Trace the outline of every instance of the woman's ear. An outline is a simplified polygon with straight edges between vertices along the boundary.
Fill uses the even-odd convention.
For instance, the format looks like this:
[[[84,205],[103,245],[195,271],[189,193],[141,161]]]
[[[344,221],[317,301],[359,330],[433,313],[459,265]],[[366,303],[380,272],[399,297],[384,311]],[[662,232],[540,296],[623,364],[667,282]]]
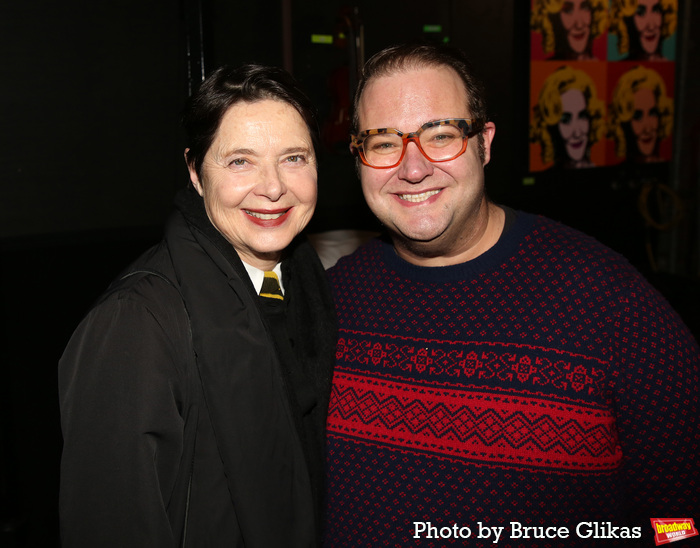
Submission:
[[[190,163],[188,159],[189,148],[186,148],[184,152],[184,158],[190,175],[190,179],[195,189],[201,197],[204,195],[204,190],[203,186],[200,181],[197,173],[193,163]]]

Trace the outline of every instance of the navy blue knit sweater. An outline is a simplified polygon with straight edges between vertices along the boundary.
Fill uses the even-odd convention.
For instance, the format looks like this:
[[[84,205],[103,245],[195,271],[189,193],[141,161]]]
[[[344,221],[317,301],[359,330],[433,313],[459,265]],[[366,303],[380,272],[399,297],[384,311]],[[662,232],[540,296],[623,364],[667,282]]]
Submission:
[[[492,249],[472,261],[448,267],[417,267],[398,258],[390,244],[375,239],[330,269],[340,328],[328,423],[328,496],[326,545],[333,547],[465,544],[477,546],[653,546],[652,517],[689,517],[699,519],[700,436],[698,407],[700,355],[697,343],[667,302],[620,256],[583,234],[544,218],[519,212],[513,225]],[[503,527],[495,544],[496,529],[486,538],[486,527]]]

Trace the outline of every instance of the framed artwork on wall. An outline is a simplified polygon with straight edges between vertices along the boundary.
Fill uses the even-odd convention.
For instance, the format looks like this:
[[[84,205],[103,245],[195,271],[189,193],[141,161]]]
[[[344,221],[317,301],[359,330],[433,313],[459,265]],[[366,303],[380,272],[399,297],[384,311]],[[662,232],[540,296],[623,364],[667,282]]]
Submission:
[[[576,169],[618,165],[625,162],[638,164],[670,161],[672,154],[673,102],[675,86],[675,55],[678,0],[531,0],[530,31],[529,172],[538,172],[551,169]]]

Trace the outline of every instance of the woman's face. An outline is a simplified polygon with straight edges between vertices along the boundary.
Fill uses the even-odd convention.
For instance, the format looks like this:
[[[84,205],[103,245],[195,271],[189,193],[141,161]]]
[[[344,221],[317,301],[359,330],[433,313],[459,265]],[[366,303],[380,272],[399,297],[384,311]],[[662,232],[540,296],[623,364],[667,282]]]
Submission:
[[[191,168],[190,175],[196,189],[203,198],[209,219],[216,228],[233,246],[243,261],[260,269],[269,270],[280,260],[282,252],[292,240],[308,223],[314,211],[317,195],[317,170],[312,140],[307,127],[299,113],[287,103],[274,100],[263,100],[254,102],[239,102],[230,107],[223,117],[214,139],[205,156],[202,167],[202,181]]]
[[[643,156],[650,156],[654,154],[657,141],[659,122],[659,114],[654,94],[652,90],[648,89],[640,89],[635,92],[633,97],[634,109],[632,118],[630,124],[635,137],[638,149]]]
[[[564,0],[560,14],[562,24],[566,32],[568,44],[573,51],[578,54],[583,54],[587,48],[591,30],[591,22],[592,18],[590,2],[587,0]]]
[[[633,18],[636,29],[639,33],[642,50],[648,54],[654,54],[657,50],[660,42],[662,21],[662,16],[660,0],[638,0],[638,6]]]
[[[571,89],[561,94],[562,110],[562,115],[558,127],[559,131],[564,142],[567,155],[574,161],[579,161],[583,159],[587,151],[588,137],[590,122],[585,98],[582,91],[575,89]]]

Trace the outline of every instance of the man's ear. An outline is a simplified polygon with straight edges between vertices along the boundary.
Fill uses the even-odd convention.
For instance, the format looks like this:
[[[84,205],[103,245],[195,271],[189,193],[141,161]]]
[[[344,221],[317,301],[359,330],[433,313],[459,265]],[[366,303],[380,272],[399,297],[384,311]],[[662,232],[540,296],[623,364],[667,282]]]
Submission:
[[[199,177],[194,167],[194,164],[189,162],[188,159],[189,148],[186,148],[184,152],[184,156],[188,171],[190,175],[190,179],[194,187],[200,196],[203,196],[204,192],[204,188],[199,179]]]
[[[490,159],[490,151],[493,140],[495,136],[496,128],[495,124],[492,122],[487,122],[484,126],[482,131],[483,141],[483,147],[484,157],[483,164],[484,166],[489,163]]]
[[[352,143],[349,144],[349,149],[351,154],[354,158],[355,162],[354,161],[356,175],[359,181],[361,177],[361,162],[359,153]]]

